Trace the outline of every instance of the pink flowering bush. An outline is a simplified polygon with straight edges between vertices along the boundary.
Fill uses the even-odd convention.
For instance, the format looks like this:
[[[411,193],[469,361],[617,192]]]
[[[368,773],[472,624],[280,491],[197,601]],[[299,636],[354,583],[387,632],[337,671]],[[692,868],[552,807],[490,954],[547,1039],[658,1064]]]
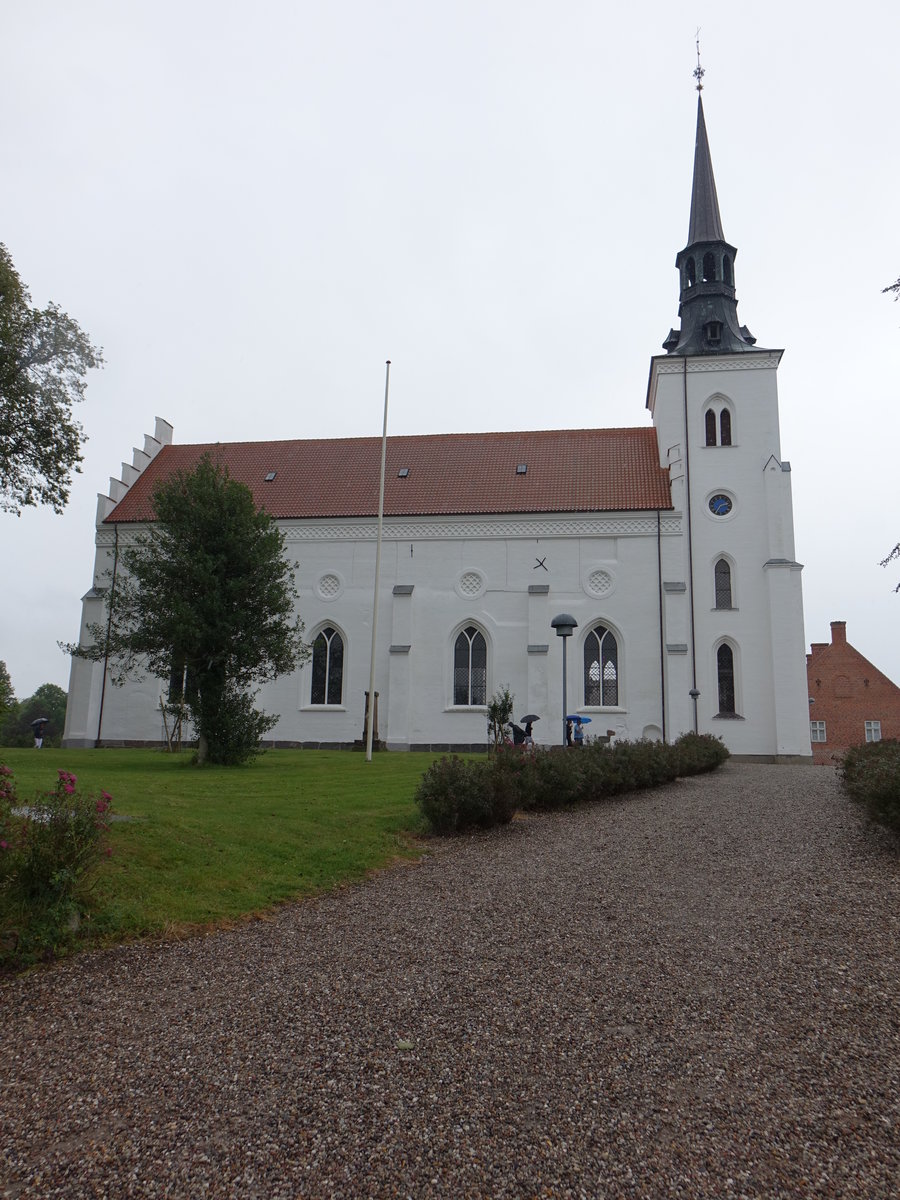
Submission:
[[[77,928],[81,913],[78,898],[84,893],[90,872],[110,850],[106,843],[113,800],[104,790],[96,797],[78,792],[76,775],[60,770],[54,790],[39,794],[14,817],[11,810],[20,804],[10,768],[0,766],[0,925],[7,948],[12,947],[15,957],[23,961],[52,955]]]

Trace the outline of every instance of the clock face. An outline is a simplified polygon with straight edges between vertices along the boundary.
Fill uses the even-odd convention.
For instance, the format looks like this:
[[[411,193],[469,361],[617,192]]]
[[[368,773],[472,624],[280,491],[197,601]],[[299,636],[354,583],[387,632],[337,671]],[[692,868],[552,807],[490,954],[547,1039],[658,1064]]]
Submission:
[[[732,510],[733,504],[731,499],[727,496],[723,494],[715,494],[709,501],[709,510],[716,516],[727,516]]]

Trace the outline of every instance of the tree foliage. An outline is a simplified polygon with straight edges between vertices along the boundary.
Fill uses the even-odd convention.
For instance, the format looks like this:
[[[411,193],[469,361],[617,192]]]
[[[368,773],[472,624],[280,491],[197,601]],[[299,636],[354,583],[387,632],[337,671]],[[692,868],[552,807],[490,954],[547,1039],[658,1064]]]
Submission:
[[[121,551],[119,569],[105,591],[106,613],[104,620],[88,627],[93,644],[63,647],[72,653],[98,661],[108,658],[112,683],[120,684],[147,671],[172,682],[177,695],[180,691],[199,738],[198,762],[241,763],[258,751],[260,737],[278,720],[253,709],[251,687],[293,670],[310,652],[303,640],[303,626],[294,609],[297,596],[292,564],[286,560],[283,534],[269,514],[256,508],[251,491],[206,455],[192,472],[179,472],[157,486],[152,497],[156,519],[150,529]]]
[[[64,729],[68,694],[56,684],[46,683],[38,687],[33,695],[19,702],[13,701],[5,715],[0,718],[0,744],[15,747],[31,747],[35,736],[30,723],[39,717],[46,717],[48,722],[44,735],[44,746],[49,747],[59,747]]]
[[[0,509],[18,514],[27,506],[49,505],[60,514],[68,501],[72,473],[80,470],[83,429],[73,416],[73,405],[84,398],[86,372],[103,364],[102,352],[94,347],[75,321],[52,302],[45,310],[31,308],[31,296],[21,280],[6,247],[0,243]]]
[[[0,660],[0,721],[5,715],[16,703],[13,686],[6,663]]]
[[[900,299],[900,277],[895,282],[882,289],[882,293],[893,293],[895,300]]]
[[[499,690],[492,695],[487,706],[489,748],[495,749],[504,745],[509,736],[508,727],[512,720],[514,708],[514,699],[507,684],[503,689]]]

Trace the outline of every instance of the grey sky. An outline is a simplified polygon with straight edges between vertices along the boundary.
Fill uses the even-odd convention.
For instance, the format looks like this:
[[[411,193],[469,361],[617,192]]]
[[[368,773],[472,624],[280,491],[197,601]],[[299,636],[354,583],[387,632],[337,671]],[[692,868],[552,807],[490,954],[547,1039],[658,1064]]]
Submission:
[[[807,642],[829,640],[829,620],[846,619],[850,641],[900,683],[899,571],[877,565],[898,538],[896,456],[900,309],[879,291],[900,274],[896,74],[900,5],[863,0],[850,10],[779,3],[682,5],[512,2],[287,2],[32,0],[3,12],[1,237],[38,305],[55,299],[104,347],[108,366],[93,376],[79,416],[90,439],[66,514],[1,515],[0,653],[22,698],[46,680],[68,686],[68,664],[55,643],[77,637],[81,596],[91,584],[95,498],[162,415],[180,442],[380,434],[384,359],[392,358],[390,431],[402,433],[644,424],[648,362],[677,318],[676,253],[686,241],[696,103],[691,76],[698,23],[706,75],[704,103],[725,234],[735,246],[739,314],[762,345],[786,349],[780,372],[782,454],[792,462],[797,556],[802,563]]]

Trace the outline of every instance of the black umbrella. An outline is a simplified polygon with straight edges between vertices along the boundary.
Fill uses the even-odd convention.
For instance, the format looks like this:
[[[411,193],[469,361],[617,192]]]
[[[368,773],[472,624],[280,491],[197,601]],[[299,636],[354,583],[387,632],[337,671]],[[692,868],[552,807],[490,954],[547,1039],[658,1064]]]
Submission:
[[[527,714],[520,719],[520,723],[525,724],[534,722],[540,720],[539,715],[533,714]]]
[[[49,718],[45,717],[39,717],[30,723],[32,727],[42,724],[46,724],[49,723]]]

